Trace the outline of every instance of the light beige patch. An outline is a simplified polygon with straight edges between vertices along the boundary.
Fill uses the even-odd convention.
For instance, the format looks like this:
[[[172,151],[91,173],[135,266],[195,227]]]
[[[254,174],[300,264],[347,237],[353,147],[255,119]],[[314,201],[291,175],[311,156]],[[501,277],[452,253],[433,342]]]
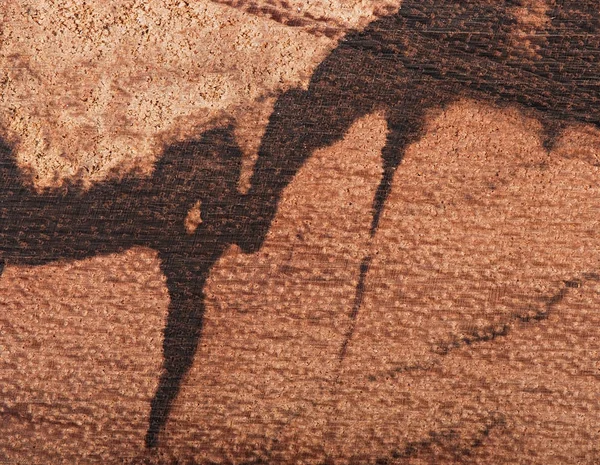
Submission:
[[[225,119],[242,117],[248,106],[271,106],[269,96],[306,83],[315,67],[336,44],[334,39],[316,36],[301,28],[287,27],[268,18],[209,1],[183,2],[172,0],[162,2],[106,0],[99,2],[40,0],[6,0],[0,7],[3,18],[0,30],[0,126],[4,136],[16,144],[19,163],[33,170],[35,186],[44,187],[59,184],[61,179],[80,177],[87,183],[104,179],[113,169],[122,172],[135,168],[147,173],[165,143],[194,136]],[[365,23],[379,6],[379,1],[357,0],[349,3],[313,2],[308,10],[318,17],[322,13],[347,27]],[[258,126],[267,124],[262,116],[256,122]]]
[[[517,26],[512,35],[512,45],[524,53],[531,58],[536,58],[543,42],[544,30],[549,24],[551,19],[548,13],[550,9],[549,0],[522,0],[521,5],[516,7],[511,8],[512,13],[517,21]]]
[[[184,225],[187,233],[189,234],[193,234],[202,222],[201,213],[201,201],[197,201],[192,207],[189,211],[184,221]]]

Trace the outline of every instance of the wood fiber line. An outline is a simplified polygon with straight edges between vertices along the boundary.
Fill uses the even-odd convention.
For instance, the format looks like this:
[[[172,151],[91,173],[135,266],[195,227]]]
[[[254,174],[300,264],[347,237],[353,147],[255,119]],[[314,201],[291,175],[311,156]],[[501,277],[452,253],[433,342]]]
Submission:
[[[359,281],[356,288],[356,292],[354,301],[350,316],[351,323],[343,341],[339,356],[340,364],[344,360],[347,351],[348,345],[353,336],[359,311],[363,301],[365,289],[365,282],[369,269],[371,260],[371,256],[366,256],[363,260],[360,266]]]

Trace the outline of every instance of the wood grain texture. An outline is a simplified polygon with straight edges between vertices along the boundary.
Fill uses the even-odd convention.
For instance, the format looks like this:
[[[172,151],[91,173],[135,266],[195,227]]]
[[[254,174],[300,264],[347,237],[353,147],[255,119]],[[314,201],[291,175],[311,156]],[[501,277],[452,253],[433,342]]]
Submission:
[[[405,1],[400,7],[377,2],[236,2],[85,4],[30,0],[3,4],[0,53],[0,119],[4,141],[0,153],[0,463],[381,464],[591,464],[600,463],[600,278],[598,241],[600,146],[597,79],[600,14],[592,2],[549,1]]]

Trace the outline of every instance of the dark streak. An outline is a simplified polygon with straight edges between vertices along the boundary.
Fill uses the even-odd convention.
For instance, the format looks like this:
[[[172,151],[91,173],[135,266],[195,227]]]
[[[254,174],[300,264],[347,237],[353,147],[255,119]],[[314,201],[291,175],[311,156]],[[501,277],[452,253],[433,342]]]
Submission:
[[[503,415],[495,414],[491,419],[486,422],[484,426],[475,433],[474,437],[470,438],[466,447],[460,444],[461,438],[456,429],[451,428],[441,431],[430,431],[428,438],[417,441],[408,442],[402,449],[397,449],[392,451],[389,458],[380,458],[377,463],[389,463],[390,458],[395,460],[411,458],[425,452],[431,452],[436,446],[447,450],[454,455],[455,459],[471,456],[475,449],[481,446],[489,436],[494,428],[506,425]]]
[[[573,287],[565,283],[565,287],[561,289],[558,293],[550,297],[546,303],[545,308],[536,312],[532,314],[522,314],[516,315],[512,318],[523,323],[536,322],[547,320],[555,306],[561,302],[565,297],[568,293],[569,289]]]
[[[446,355],[453,350],[461,347],[468,346],[475,343],[492,341],[499,337],[507,336],[511,331],[514,322],[531,323],[543,321],[548,319],[556,305],[563,301],[571,289],[577,289],[583,286],[583,282],[591,280],[596,281],[600,280],[600,275],[592,273],[584,273],[581,279],[573,279],[564,281],[564,287],[559,291],[547,299],[543,309],[530,314],[515,314],[506,322],[498,326],[487,328],[461,337],[448,342],[439,343],[432,351],[439,355]]]
[[[371,261],[371,256],[366,256],[363,260],[360,266],[360,273],[358,283],[356,289],[355,297],[352,310],[349,316],[351,321],[350,326],[344,338],[338,358],[340,362],[345,358],[347,351],[348,345],[354,333],[358,314],[361,305],[364,297],[366,274],[367,276]]]
[[[492,341],[499,337],[507,336],[510,331],[510,324],[502,324],[502,325],[485,329],[485,330],[472,333],[453,340],[449,342],[439,343],[433,350],[433,352],[439,355],[446,355],[452,350],[479,342],[487,342]]]
[[[191,366],[201,333],[204,308],[203,288],[211,268],[228,246],[239,241],[239,222],[244,220],[241,197],[237,192],[237,183],[241,167],[241,152],[234,141],[231,127],[207,131],[199,140],[191,140],[166,147],[149,178],[140,178],[133,175],[121,179],[102,182],[85,191],[77,182],[65,185],[60,189],[39,193],[24,180],[10,147],[0,140],[0,263],[35,266],[61,260],[78,260],[93,256],[119,253],[136,246],[150,247],[158,252],[161,270],[166,277],[170,300],[163,342],[163,368],[152,404],[146,441],[148,446],[154,446],[180,388],[181,381]],[[202,203],[202,223],[193,234],[188,234],[184,224],[187,213],[199,199]]]

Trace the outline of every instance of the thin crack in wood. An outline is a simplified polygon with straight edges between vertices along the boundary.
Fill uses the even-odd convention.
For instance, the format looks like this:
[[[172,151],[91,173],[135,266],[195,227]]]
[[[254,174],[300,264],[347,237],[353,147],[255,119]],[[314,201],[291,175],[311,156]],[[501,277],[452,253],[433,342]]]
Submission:
[[[515,322],[527,323],[538,322],[548,319],[552,312],[555,306],[562,302],[571,290],[581,288],[586,281],[600,281],[600,275],[593,273],[583,273],[581,279],[575,278],[563,281],[564,285],[557,293],[548,298],[543,309],[537,311],[530,314],[517,313],[512,315],[508,321],[497,326],[485,328],[452,340],[436,344],[432,350],[435,354],[444,356],[449,354],[453,350],[480,342],[485,342],[492,341],[499,337],[507,336],[513,328]]]
[[[366,276],[369,270],[372,258],[369,254],[368,256],[364,257],[360,267],[360,271],[359,280],[357,284],[354,302],[350,316],[351,321],[350,326],[346,334],[340,350],[338,358],[340,363],[345,359],[349,343],[354,334],[359,310],[364,298],[365,284]]]

